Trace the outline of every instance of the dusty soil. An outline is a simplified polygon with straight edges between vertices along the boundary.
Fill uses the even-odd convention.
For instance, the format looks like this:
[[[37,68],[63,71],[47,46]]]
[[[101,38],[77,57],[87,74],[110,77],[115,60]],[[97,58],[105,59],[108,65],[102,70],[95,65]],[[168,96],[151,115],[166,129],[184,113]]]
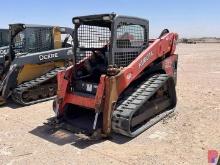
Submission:
[[[207,164],[207,154],[208,150],[213,149],[220,151],[220,85],[220,44],[204,44],[188,45],[180,44],[177,51],[179,55],[178,76],[178,83],[177,87],[178,97],[178,104],[174,115],[162,121],[143,133],[135,139],[128,139],[114,134],[111,139],[107,140],[93,142],[80,140],[74,135],[65,131],[52,132],[42,123],[54,115],[51,106],[51,101],[27,107],[19,107],[12,103],[0,108],[0,164],[83,164],[182,164]]]

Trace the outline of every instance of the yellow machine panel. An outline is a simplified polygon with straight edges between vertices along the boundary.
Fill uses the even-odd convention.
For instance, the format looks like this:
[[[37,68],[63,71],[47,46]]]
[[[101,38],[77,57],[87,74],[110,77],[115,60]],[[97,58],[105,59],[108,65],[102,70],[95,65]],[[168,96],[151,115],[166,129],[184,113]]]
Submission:
[[[57,67],[61,67],[64,66],[64,62],[62,61],[58,62],[53,62],[42,64],[28,64],[24,65],[24,66],[20,71],[17,78],[17,83],[19,84],[23,83],[21,82],[29,81],[38,77]]]
[[[55,27],[54,29],[53,27],[53,31],[54,43],[54,47],[55,49],[62,48],[61,37],[61,33],[58,28],[59,27]]]

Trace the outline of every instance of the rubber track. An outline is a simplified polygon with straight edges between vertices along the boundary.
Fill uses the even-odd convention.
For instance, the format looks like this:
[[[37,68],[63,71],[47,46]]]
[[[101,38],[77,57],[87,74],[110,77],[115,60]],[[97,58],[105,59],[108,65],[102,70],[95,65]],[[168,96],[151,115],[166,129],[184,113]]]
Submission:
[[[112,128],[114,132],[122,134],[126,136],[133,137],[134,137],[141,133],[159,121],[166,116],[174,111],[174,109],[168,110],[167,110],[163,112],[151,119],[149,121],[133,132],[130,129],[132,119],[135,113],[140,109],[142,105],[148,101],[166,82],[172,78],[165,74],[160,74],[153,76],[150,78],[145,82],[138,86],[132,93],[127,95],[119,104],[114,111],[112,115]],[[174,95],[174,101],[176,105],[176,95]],[[175,94],[175,85],[174,88],[173,86]],[[173,109],[176,106],[174,105]]]
[[[18,103],[22,105],[29,105],[37,103],[44,101],[46,101],[55,98],[55,96],[50,97],[37,100],[29,102],[25,102],[22,98],[22,94],[27,91],[35,87],[41,87],[41,84],[55,77],[56,77],[57,73],[66,69],[65,67],[59,67],[61,68],[56,68],[37,78],[27,82],[25,82],[19,85],[13,90],[12,95],[12,99],[17,103]]]

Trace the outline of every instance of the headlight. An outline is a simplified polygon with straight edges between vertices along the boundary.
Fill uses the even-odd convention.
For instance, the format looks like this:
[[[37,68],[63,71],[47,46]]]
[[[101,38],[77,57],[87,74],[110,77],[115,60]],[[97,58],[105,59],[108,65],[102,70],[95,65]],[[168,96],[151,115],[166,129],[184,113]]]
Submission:
[[[103,20],[106,21],[110,21],[111,19],[111,17],[109,16],[103,16]]]
[[[76,24],[80,23],[80,20],[79,19],[75,19],[72,21]]]

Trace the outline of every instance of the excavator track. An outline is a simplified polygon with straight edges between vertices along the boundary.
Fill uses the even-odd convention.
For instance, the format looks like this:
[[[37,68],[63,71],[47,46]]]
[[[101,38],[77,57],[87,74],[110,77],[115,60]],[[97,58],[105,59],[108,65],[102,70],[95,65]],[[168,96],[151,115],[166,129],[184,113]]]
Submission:
[[[165,74],[158,74],[153,76],[146,81],[141,84],[131,92],[128,94],[116,104],[116,108],[112,115],[112,128],[114,132],[122,134],[129,137],[134,137],[138,135],[150,127],[158,122],[169,114],[173,112],[176,105],[176,97],[175,84],[173,78]]]
[[[12,98],[15,102],[20,104],[23,105],[29,105],[45,101],[55,98],[57,85],[56,81],[56,77],[57,73],[66,69],[65,67],[58,67],[60,68],[56,68],[41,76],[37,78],[27,82],[25,82],[19,85],[13,90],[12,94]]]

